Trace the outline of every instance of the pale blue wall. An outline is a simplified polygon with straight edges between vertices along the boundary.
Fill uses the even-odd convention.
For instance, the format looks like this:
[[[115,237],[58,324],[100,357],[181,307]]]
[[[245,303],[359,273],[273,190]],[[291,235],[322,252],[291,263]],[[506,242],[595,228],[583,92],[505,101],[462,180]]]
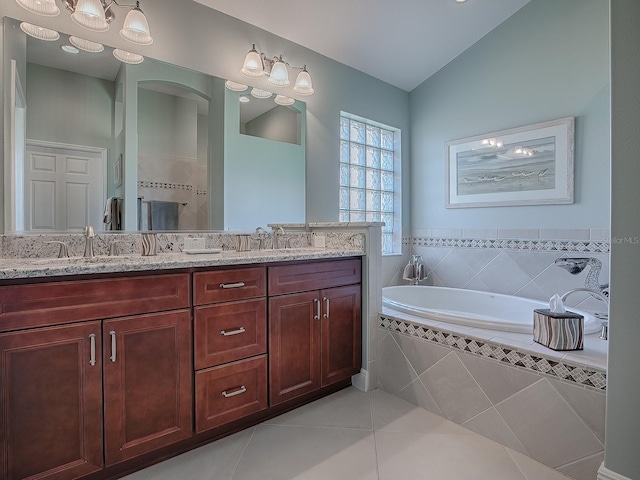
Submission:
[[[62,143],[108,148],[110,159],[113,148],[113,142],[115,87],[114,82],[58,69],[27,63],[26,89],[27,103],[27,138]]]
[[[411,225],[414,230],[437,228],[608,228],[610,183],[608,2],[601,0],[533,0],[436,74],[411,92]],[[445,209],[445,143],[449,141],[569,116],[576,116],[575,155],[575,203],[571,205]]]

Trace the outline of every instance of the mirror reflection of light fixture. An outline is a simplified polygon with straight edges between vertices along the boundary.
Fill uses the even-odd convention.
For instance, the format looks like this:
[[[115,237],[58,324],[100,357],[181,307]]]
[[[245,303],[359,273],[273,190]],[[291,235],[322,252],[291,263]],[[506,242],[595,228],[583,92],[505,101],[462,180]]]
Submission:
[[[57,41],[60,37],[59,33],[56,31],[35,25],[23,21],[20,25],[20,29],[28,35],[41,40],[48,41]]]
[[[311,77],[306,69],[306,65],[302,67],[293,66],[284,61],[282,55],[270,58],[264,53],[258,51],[254,43],[251,49],[246,56],[241,71],[245,76],[256,78],[265,75],[269,76],[268,81],[273,85],[280,87],[285,87],[290,85],[288,70],[290,68],[301,70],[297,77],[294,89],[295,92],[301,95],[310,95],[314,93]]]
[[[277,95],[274,101],[277,104],[285,106],[291,105],[296,101],[292,98],[281,95]]]
[[[63,4],[71,13],[71,18],[77,24],[92,31],[103,32],[109,30],[109,25],[115,18],[113,11],[113,6],[124,7],[130,7],[130,10],[125,18],[123,27],[120,31],[120,35],[127,40],[138,45],[148,45],[153,42],[146,17],[140,8],[140,2],[136,1],[135,5],[131,4],[121,4],[114,0],[61,0]],[[19,5],[29,11],[38,15],[51,16],[59,15],[60,11],[54,0],[15,0]]]
[[[239,101],[242,103],[246,103],[250,102],[250,98],[244,95],[243,95],[239,97]]]
[[[70,36],[69,41],[72,45],[81,50],[86,52],[93,53],[99,53],[105,50],[102,44],[94,42],[78,37],[74,36]]]
[[[75,55],[80,53],[80,50],[74,46],[70,45],[62,45],[60,48],[66,53]]]
[[[125,63],[132,64],[139,64],[143,62],[144,58],[142,55],[137,54],[119,49],[113,49],[113,56],[117,59]]]
[[[248,89],[247,85],[229,80],[228,79],[225,83],[226,88],[232,91],[236,91],[239,92],[244,91]]]
[[[256,98],[263,99],[269,98],[272,96],[272,92],[267,91],[253,87],[251,91],[250,94]]]

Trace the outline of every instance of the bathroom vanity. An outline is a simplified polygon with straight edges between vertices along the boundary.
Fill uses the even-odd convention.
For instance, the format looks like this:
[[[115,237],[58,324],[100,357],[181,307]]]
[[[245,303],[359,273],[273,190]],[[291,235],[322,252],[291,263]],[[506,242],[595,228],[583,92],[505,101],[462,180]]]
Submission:
[[[174,260],[169,269],[157,265],[149,270],[95,273],[90,268],[74,276],[12,278],[0,281],[0,346],[2,371],[0,449],[2,479],[114,479],[252,425],[347,386],[361,367],[361,258],[357,253],[343,258],[318,258],[311,253],[286,262],[276,255],[269,261],[234,260],[226,265],[223,258],[212,263]]]

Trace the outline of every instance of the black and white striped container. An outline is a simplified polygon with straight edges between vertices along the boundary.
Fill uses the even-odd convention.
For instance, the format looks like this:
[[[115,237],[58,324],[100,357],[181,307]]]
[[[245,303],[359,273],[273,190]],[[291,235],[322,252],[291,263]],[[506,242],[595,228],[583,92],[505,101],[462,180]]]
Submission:
[[[534,341],[554,350],[560,351],[567,350],[583,350],[584,323],[584,316],[569,311],[562,313],[554,313],[547,309],[535,309],[533,319],[533,337]]]

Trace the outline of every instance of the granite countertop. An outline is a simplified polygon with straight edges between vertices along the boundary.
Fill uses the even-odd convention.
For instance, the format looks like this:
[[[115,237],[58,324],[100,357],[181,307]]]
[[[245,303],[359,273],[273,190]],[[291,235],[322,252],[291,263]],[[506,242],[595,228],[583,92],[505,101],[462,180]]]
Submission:
[[[337,249],[293,248],[276,250],[254,250],[246,252],[224,251],[217,253],[198,254],[194,255],[183,253],[163,253],[153,256],[130,255],[116,256],[103,256],[91,258],[76,257],[66,258],[0,258],[0,280],[6,280],[66,276],[90,274],[161,270],[215,266],[248,264],[344,257],[365,255],[363,249]]]

